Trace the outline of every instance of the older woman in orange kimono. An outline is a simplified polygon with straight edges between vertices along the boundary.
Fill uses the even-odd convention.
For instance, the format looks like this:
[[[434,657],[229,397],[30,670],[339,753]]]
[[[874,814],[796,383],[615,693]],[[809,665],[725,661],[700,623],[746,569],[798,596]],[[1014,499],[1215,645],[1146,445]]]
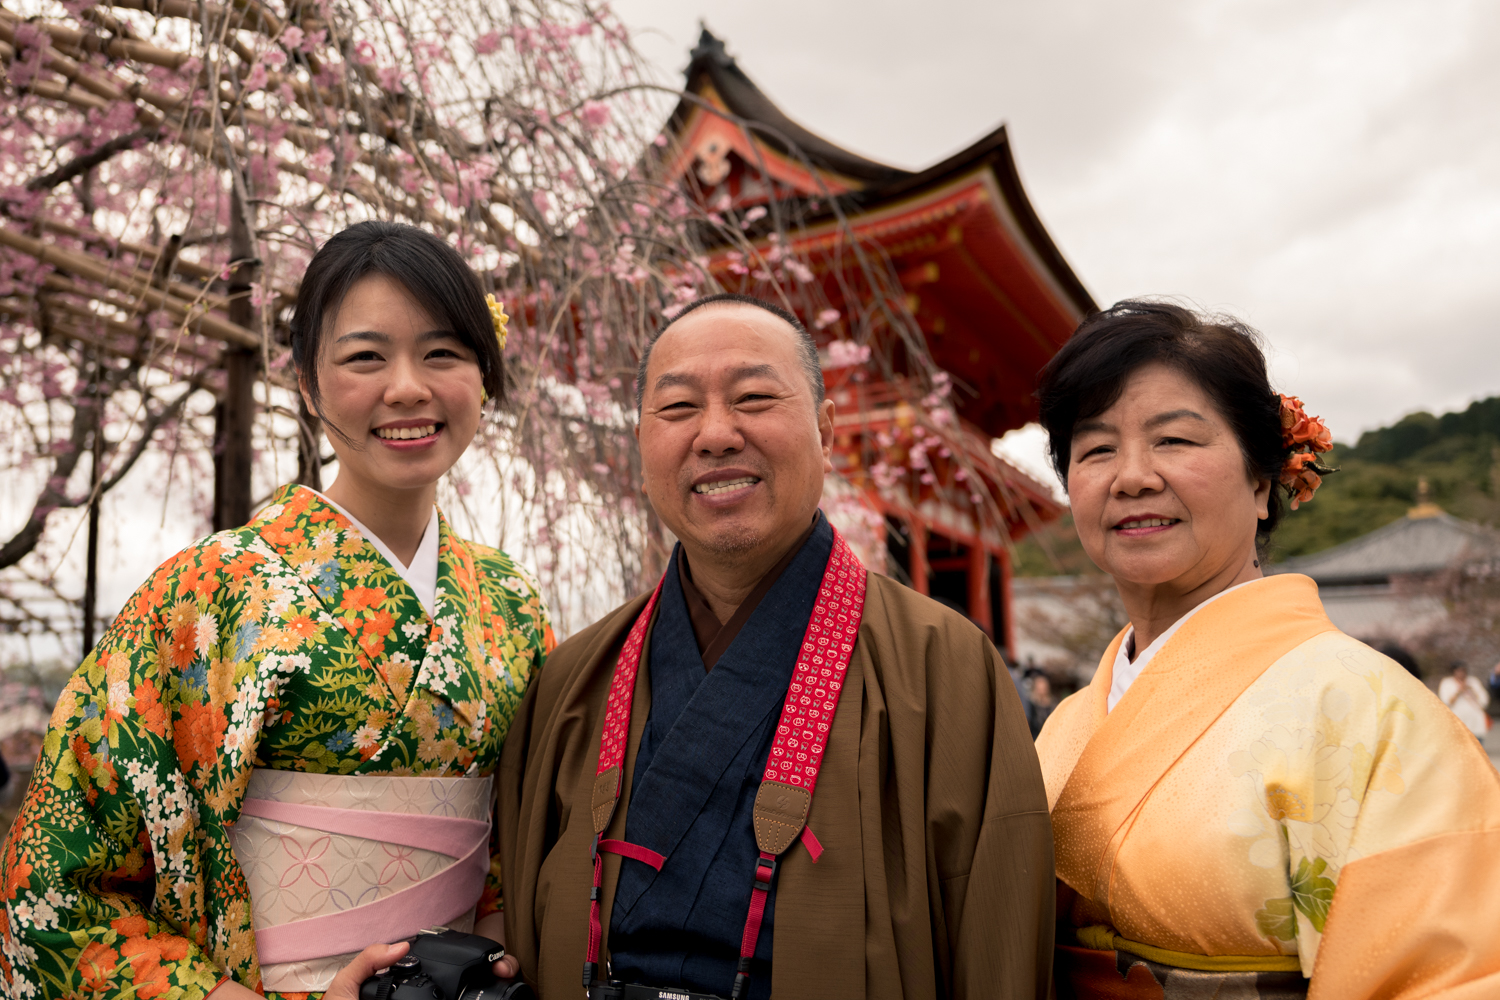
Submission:
[[[1314,581],[1300,575],[1264,575],[1263,548],[1284,508],[1311,499],[1330,440],[1322,421],[1307,418],[1298,400],[1273,393],[1254,333],[1233,321],[1203,318],[1169,303],[1124,302],[1089,319],[1043,372],[1040,398],[1054,462],[1068,490],[1079,537],[1094,562],[1114,577],[1131,623],[1107,649],[1091,684],[1059,705],[1038,740],[1054,830],[1059,887],[1058,992],[1064,998],[1500,997],[1500,777],[1474,741],[1442,703],[1399,665],[1338,630],[1325,616]]]

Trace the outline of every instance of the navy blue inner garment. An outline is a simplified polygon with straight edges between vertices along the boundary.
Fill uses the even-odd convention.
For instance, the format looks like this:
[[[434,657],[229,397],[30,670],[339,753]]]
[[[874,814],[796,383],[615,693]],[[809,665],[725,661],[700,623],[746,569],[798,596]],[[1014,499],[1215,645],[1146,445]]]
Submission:
[[[832,547],[832,529],[821,513],[810,536],[714,666],[706,673],[678,576],[679,544],[668,569],[650,642],[649,665],[652,705],[637,754],[624,838],[668,858],[660,873],[640,861],[623,859],[611,913],[609,942],[614,979],[661,987],[676,987],[728,997],[733,985],[759,851],[753,829],[753,806],[785,696]],[[751,969],[750,998],[770,997],[775,894],[773,883]]]

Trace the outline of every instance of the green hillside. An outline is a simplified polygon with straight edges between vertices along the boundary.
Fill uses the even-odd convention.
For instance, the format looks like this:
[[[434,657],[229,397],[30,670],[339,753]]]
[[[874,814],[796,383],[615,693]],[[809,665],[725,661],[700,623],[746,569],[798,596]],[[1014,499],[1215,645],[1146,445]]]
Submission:
[[[1476,402],[1462,411],[1436,416],[1423,412],[1408,415],[1391,426],[1364,433],[1355,446],[1336,445],[1329,462],[1341,471],[1327,479],[1314,500],[1288,515],[1273,541],[1272,559],[1308,554],[1352,539],[1400,518],[1417,502],[1420,480],[1427,479],[1429,499],[1460,519],[1500,526],[1500,395]],[[1069,516],[1046,528],[1040,540],[1029,537],[1017,546],[1016,575],[1096,572],[1078,544]]]
[[[1420,480],[1427,479],[1430,500],[1458,518],[1492,525],[1500,523],[1500,400],[1499,396],[1472,403],[1466,410],[1437,416],[1424,412],[1408,415],[1393,425],[1365,433],[1354,447],[1336,446],[1330,462],[1341,471],[1327,479],[1314,500],[1289,515],[1275,538],[1273,555],[1277,558],[1308,554],[1350,540],[1402,517],[1417,501]]]

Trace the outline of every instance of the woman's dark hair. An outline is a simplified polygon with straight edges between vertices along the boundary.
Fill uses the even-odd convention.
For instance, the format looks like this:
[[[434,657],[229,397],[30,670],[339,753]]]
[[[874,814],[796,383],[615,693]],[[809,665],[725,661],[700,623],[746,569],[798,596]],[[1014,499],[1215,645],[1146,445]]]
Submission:
[[[303,277],[290,326],[293,362],[300,377],[304,380],[316,411],[321,401],[316,363],[323,335],[353,284],[370,275],[381,274],[402,285],[430,316],[453,333],[476,354],[484,388],[492,400],[504,399],[504,366],[493,323],[479,279],[457,250],[435,235],[411,225],[381,221],[365,221],[349,227],[329,239],[314,256]]]
[[[1145,364],[1163,364],[1196,382],[1228,422],[1237,439],[1251,479],[1272,481],[1267,517],[1261,520],[1256,534],[1264,543],[1285,515],[1285,498],[1277,483],[1289,450],[1283,443],[1279,395],[1271,388],[1258,333],[1246,325],[1226,316],[1204,316],[1170,302],[1124,300],[1085,319],[1070,339],[1042,370],[1039,377],[1040,422],[1048,433],[1052,463],[1066,488],[1073,432],[1079,421],[1095,417],[1117,402],[1130,375]]]

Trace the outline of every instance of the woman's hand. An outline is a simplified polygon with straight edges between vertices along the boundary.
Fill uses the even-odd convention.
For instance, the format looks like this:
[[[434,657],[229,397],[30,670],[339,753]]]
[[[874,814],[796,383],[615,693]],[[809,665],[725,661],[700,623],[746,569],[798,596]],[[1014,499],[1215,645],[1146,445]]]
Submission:
[[[359,1000],[360,985],[379,970],[387,968],[406,954],[410,946],[409,942],[401,941],[394,944],[373,944],[362,951],[338,973],[323,996],[327,1000]]]
[[[479,919],[475,925],[474,934],[496,941],[504,946],[504,912],[496,912]],[[498,977],[509,979],[520,977],[519,960],[507,954],[505,957],[494,963],[493,970]]]
[[[409,941],[401,941],[394,944],[374,944],[363,950],[338,973],[323,996],[325,1000],[359,1000],[360,985],[379,970],[387,968],[406,954],[410,947]],[[503,914],[495,914],[480,921],[475,929],[475,933],[503,943]],[[519,975],[519,963],[514,957],[507,956],[494,963],[493,972],[503,978],[514,978]]]

